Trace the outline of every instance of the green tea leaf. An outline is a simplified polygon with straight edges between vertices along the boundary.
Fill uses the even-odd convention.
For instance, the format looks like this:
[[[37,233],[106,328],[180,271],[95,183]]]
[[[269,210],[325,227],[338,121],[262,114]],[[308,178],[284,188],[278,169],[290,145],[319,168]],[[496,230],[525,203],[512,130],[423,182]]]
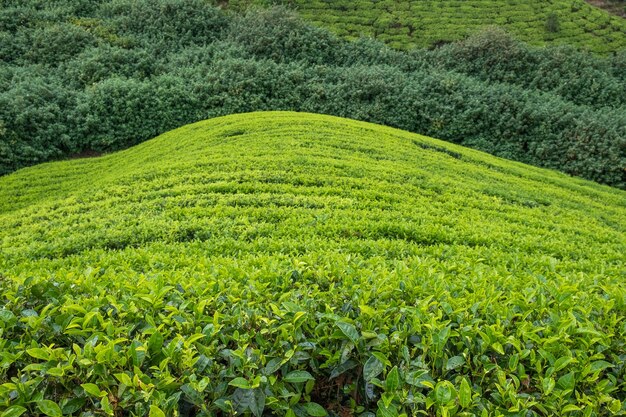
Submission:
[[[563,375],[557,382],[557,386],[562,389],[567,390],[573,390],[575,385],[575,376],[574,372],[570,372],[570,373]]]
[[[84,407],[86,402],[87,401],[85,397],[79,397],[72,399],[65,404],[62,408],[62,411],[64,415],[73,414],[75,413]]]
[[[37,403],[38,409],[47,416],[54,417],[60,417],[63,415],[61,410],[59,406],[55,402],[48,400],[42,400]]]
[[[46,371],[46,373],[52,376],[59,377],[63,376],[64,375],[64,371],[62,368],[54,367],[56,368],[51,368]]]
[[[567,405],[561,410],[561,414],[564,414],[570,412],[575,412],[582,411],[580,407],[576,406],[577,405],[569,404],[571,405]]]
[[[357,362],[356,362],[352,360],[347,360],[347,361],[334,368],[330,376],[331,379],[335,378],[340,375],[350,370],[355,368],[357,366]]]
[[[466,361],[464,357],[460,356],[455,356],[450,358],[449,358],[446,365],[446,370],[452,370],[464,365]]]
[[[459,399],[460,405],[464,408],[468,408],[472,403],[472,391],[469,383],[466,378],[463,378],[459,390]]]
[[[454,398],[455,394],[455,390],[453,385],[448,381],[442,381],[436,384],[435,391],[435,399],[439,405],[444,405],[450,402]]]
[[[106,396],[104,396],[100,401],[101,408],[102,408],[104,412],[108,415],[114,415],[113,408],[110,403],[109,398]]]
[[[149,417],[166,417],[165,413],[157,406],[155,405],[150,405],[149,413]]]
[[[254,399],[249,403],[249,407],[252,413],[257,417],[262,417],[266,402],[266,396],[262,388],[257,388],[253,390]]]
[[[504,350],[502,346],[499,342],[493,342],[491,346],[496,352],[502,355],[506,354],[505,353]]]
[[[554,371],[557,372],[561,370],[567,366],[567,365],[573,361],[573,357],[565,357],[565,356],[560,358],[555,362],[554,367]]]
[[[600,360],[591,363],[591,371],[594,372],[600,371],[614,366],[614,365],[606,361]]]
[[[393,391],[397,390],[400,385],[400,379],[399,372],[397,366],[394,366],[391,371],[387,374],[387,377],[385,381],[386,389],[388,391]]]
[[[314,379],[310,373],[306,371],[293,371],[291,372],[285,376],[284,380],[287,382],[292,383],[300,383],[305,382],[309,380],[314,380]]]
[[[50,354],[48,350],[40,348],[31,348],[26,351],[29,355],[35,358],[45,360],[49,360],[50,356]]]
[[[131,379],[127,374],[123,373],[116,373],[114,376],[123,384],[129,387],[133,386],[133,383]]]
[[[363,375],[364,379],[368,382],[382,373],[384,369],[384,367],[380,360],[374,356],[370,356],[370,357],[366,362],[363,369]]]
[[[249,389],[252,387],[248,384],[250,383],[245,379],[241,377],[237,377],[230,381],[228,385],[236,387],[243,389]]]
[[[337,325],[344,335],[355,344],[357,344],[359,339],[359,334],[355,326],[349,323],[338,321]]]
[[[132,360],[133,366],[141,367],[146,355],[146,350],[138,341],[134,341],[131,345],[130,349],[129,354]]]
[[[314,402],[309,402],[303,405],[306,411],[309,416],[319,417],[323,417],[327,415],[326,411],[323,407],[318,404]]]
[[[254,407],[255,399],[254,389],[247,389],[237,388],[233,394],[232,397],[233,404],[239,413],[243,413],[248,410],[250,410]]]
[[[424,385],[424,382],[434,385],[434,381],[427,370],[418,370],[410,372],[406,375],[406,382],[411,385],[419,387],[424,388],[428,387],[428,385]]]
[[[450,332],[451,328],[447,326],[442,329],[438,331],[433,334],[433,341],[435,348],[437,351],[441,351],[447,342],[450,336]]]
[[[385,366],[390,366],[392,365],[386,355],[379,351],[373,351],[372,350],[371,355],[375,357]]]
[[[382,400],[378,402],[378,408],[376,413],[376,417],[398,417],[398,412],[397,408],[393,405],[388,405],[390,406],[385,405],[383,401]]]
[[[545,395],[549,395],[552,391],[556,385],[554,378],[544,378],[543,381],[542,386],[544,394]]]
[[[280,368],[282,364],[282,359],[280,358],[274,358],[270,360],[269,360],[263,370],[263,374],[267,376],[272,374],[278,371]]]
[[[609,402],[608,407],[609,411],[614,414],[616,414],[620,412],[622,408],[622,404],[620,400],[616,399],[613,399]]]
[[[160,332],[156,332],[151,335],[151,336],[148,341],[148,350],[152,355],[160,353],[163,346],[164,339],[161,333]]]
[[[92,383],[84,383],[86,384],[81,384],[81,387],[89,394],[95,397],[100,397],[104,395],[100,390],[98,386]]]
[[[1,320],[7,323],[11,323],[15,321],[16,319],[15,315],[10,311],[3,308],[4,309],[0,309],[0,320]],[[7,411],[12,408],[11,406]],[[13,406],[16,407],[20,407],[18,406]]]
[[[1,417],[18,417],[27,412],[27,408],[18,405],[14,405],[6,409],[0,416]]]

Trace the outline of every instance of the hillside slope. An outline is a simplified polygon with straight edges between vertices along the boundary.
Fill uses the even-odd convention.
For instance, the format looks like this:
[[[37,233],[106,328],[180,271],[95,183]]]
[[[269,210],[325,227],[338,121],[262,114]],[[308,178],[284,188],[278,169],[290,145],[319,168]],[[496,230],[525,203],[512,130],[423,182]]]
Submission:
[[[626,268],[626,192],[390,128],[328,116],[286,112],[270,112],[227,116],[189,125],[127,150],[98,158],[42,164],[0,178],[0,336],[0,405],[18,414],[75,415],[91,410],[111,415],[229,415],[233,411],[256,416],[275,414],[292,416],[353,415],[367,411],[392,416],[426,411],[432,415],[562,415],[571,411],[597,416],[626,411],[619,399],[624,391]]]
[[[341,36],[352,39],[362,36],[372,36],[396,48],[428,47],[461,39],[486,26],[495,25],[505,28],[520,39],[534,45],[561,44],[570,45],[601,53],[607,53],[626,49],[626,20],[590,5],[583,0],[444,0],[420,0],[416,1],[394,0],[342,0],[338,1],[316,0],[283,0],[278,2],[297,9],[304,18],[320,26],[328,28]],[[272,5],[276,0],[229,0],[231,7],[239,8],[252,4]]]

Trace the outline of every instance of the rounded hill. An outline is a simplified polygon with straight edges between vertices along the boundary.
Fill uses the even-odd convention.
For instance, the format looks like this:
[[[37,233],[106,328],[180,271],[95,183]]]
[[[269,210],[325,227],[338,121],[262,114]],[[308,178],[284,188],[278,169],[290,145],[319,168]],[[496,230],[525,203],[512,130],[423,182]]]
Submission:
[[[0,407],[19,415],[230,415],[236,412],[253,416],[397,415],[608,415],[623,412],[625,300],[626,192],[554,172],[504,160],[438,140],[382,126],[328,116],[288,112],[268,112],[227,116],[185,126],[124,151],[96,158],[41,164],[0,178],[0,381]]]

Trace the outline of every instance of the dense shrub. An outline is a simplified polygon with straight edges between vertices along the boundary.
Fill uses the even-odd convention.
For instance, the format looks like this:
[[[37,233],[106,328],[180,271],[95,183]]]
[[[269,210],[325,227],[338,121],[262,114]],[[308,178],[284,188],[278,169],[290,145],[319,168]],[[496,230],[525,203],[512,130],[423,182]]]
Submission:
[[[79,146],[76,135],[76,127],[74,117],[74,93],[66,88],[55,79],[48,78],[44,76],[24,77],[24,74],[15,74],[12,78],[12,87],[0,93],[0,118],[6,125],[6,133],[0,138],[2,142],[0,148],[0,173],[6,173],[23,166],[56,158],[76,152]]]
[[[154,113],[159,111],[159,103],[154,93],[153,84],[149,82],[122,78],[109,78],[87,90],[81,97],[78,108],[83,120],[83,132],[89,139],[88,146],[101,150],[117,149],[140,142],[143,137],[155,136],[159,131],[158,125],[155,121]]]
[[[130,49],[107,45],[86,49],[73,60],[62,64],[61,69],[68,83],[77,89],[82,89],[113,76],[130,78],[140,80],[146,80],[158,73],[159,69],[158,60],[152,51],[138,48]]]
[[[613,76],[617,77],[622,82],[626,82],[626,50],[620,52],[615,54],[612,58],[610,62]]]
[[[126,78],[109,78],[95,85],[80,96],[77,108],[77,116],[81,122],[79,134],[85,141],[83,146],[93,150],[105,151],[123,148],[141,142],[146,138],[153,137],[164,131],[198,120],[194,112],[193,97],[185,93],[185,81],[180,78],[167,75],[156,78],[150,82]]]
[[[492,81],[509,82],[519,82],[519,77],[531,71],[538,64],[537,57],[533,56],[532,52],[527,46],[510,36],[503,30],[497,27],[490,27],[485,30],[463,41],[447,45],[441,48],[433,54],[439,64],[443,65],[447,68]]]
[[[7,31],[0,31],[0,62],[5,63],[5,64],[14,61],[16,57],[23,55],[24,51],[24,42],[18,37]]]
[[[26,53],[26,59],[31,62],[40,63],[48,65],[56,65],[69,59],[78,54],[88,46],[94,45],[96,41],[94,37],[88,32],[81,28],[71,24],[64,23],[35,29],[31,36],[29,48]]]
[[[8,41],[0,45],[0,120],[4,121],[6,133],[0,137],[0,175],[24,166],[86,150],[110,151],[131,146],[172,128],[209,117],[255,110],[295,110],[331,114],[394,126],[471,146],[508,158],[550,168],[621,187],[625,187],[626,86],[624,53],[605,59],[567,48],[531,49],[495,27],[461,42],[433,50],[395,51],[374,40],[342,41],[322,29],[309,26],[284,9],[254,10],[242,15],[230,15],[201,1],[163,0],[113,0],[91,7],[67,8],[60,2],[54,7],[29,7],[26,0],[13,7],[12,15],[26,16],[24,27],[5,26],[0,38]]]
[[[532,49],[511,37],[511,35],[498,28],[490,28],[461,42],[447,45],[434,52],[432,56],[439,66],[485,80],[515,84],[528,89],[549,92],[578,104],[585,104],[597,107],[626,105],[626,68],[623,54],[617,54],[609,59],[600,59],[595,55],[566,46],[558,46],[541,49]]]
[[[147,48],[179,48],[194,44],[204,44],[209,43],[220,37],[226,26],[226,19],[221,11],[202,0],[113,0],[102,6],[101,14],[116,33],[125,36],[131,36],[143,42]]]
[[[295,15],[290,13],[285,13],[284,9],[275,8],[267,11],[257,9],[249,12],[243,16],[235,18],[229,32],[229,39],[243,46],[252,54],[260,58],[267,58],[280,62],[298,60],[305,60],[312,63],[331,64],[335,62],[337,53],[342,42],[328,32],[306,24]]]

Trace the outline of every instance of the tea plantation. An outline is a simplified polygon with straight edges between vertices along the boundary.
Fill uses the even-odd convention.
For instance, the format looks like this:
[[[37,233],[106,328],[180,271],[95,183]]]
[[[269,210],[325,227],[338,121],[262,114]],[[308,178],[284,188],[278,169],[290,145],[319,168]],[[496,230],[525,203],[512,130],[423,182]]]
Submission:
[[[448,143],[391,128],[334,117],[290,112],[270,112],[227,116],[189,125],[127,150],[97,158],[50,163],[24,169],[0,178],[0,416],[227,416],[232,415],[339,416],[605,416],[626,414],[626,286],[626,192],[565,175],[504,160]]]
[[[505,28],[520,39],[533,45],[568,44],[600,53],[608,53],[626,48],[626,20],[588,4],[583,0],[421,0],[414,1],[398,0],[284,0],[231,0],[214,2],[222,4],[228,3],[230,7],[239,10],[252,4],[265,5],[280,3],[297,9],[303,17],[348,39],[355,39],[362,36],[371,36],[381,40],[395,48],[426,47],[461,39],[488,25],[496,25]]]

